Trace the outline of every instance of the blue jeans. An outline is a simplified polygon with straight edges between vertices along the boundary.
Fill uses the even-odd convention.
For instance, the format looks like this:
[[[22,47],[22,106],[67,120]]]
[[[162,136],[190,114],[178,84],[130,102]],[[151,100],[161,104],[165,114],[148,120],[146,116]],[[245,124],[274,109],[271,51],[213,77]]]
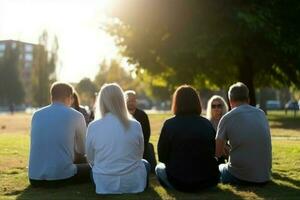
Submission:
[[[155,171],[156,175],[158,179],[158,180],[162,186],[170,189],[174,189],[174,188],[169,181],[167,177],[166,171],[166,167],[164,163],[160,163],[156,166]]]
[[[228,164],[220,164],[219,166],[219,170],[221,174],[220,178],[220,182],[226,184],[226,183],[238,185],[247,185],[262,186],[268,183],[270,181],[262,182],[251,182],[239,179],[232,175],[228,170]]]
[[[228,164],[220,164],[219,166],[219,170],[221,174],[220,178],[220,182],[223,183],[236,184],[240,185],[243,184],[243,181],[237,178],[231,174],[228,170]]]
[[[149,183],[149,175],[151,170],[151,166],[147,160],[143,159],[142,160],[143,164],[144,163],[146,169],[147,175],[147,180],[146,178],[147,182],[146,184],[145,191],[148,187]]]

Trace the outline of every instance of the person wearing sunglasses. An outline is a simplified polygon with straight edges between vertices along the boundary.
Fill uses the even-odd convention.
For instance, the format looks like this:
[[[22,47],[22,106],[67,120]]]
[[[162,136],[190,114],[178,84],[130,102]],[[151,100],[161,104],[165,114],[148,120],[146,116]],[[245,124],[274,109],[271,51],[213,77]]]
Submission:
[[[222,116],[228,112],[228,108],[227,104],[223,98],[221,96],[217,95],[213,95],[209,100],[207,104],[207,112],[206,116],[207,118],[212,124],[215,130],[217,130],[217,127]]]

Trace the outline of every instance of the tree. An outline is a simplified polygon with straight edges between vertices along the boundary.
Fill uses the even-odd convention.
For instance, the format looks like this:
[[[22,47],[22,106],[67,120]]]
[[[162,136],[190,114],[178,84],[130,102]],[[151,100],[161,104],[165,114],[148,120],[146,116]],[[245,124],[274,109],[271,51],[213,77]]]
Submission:
[[[267,86],[300,85],[300,28],[299,24],[300,18],[300,2],[296,0],[291,0],[287,3],[279,0],[267,0],[263,1],[255,0],[242,1],[236,0],[223,1],[209,0],[167,0],[163,1],[157,0],[123,0],[119,2],[118,9],[111,10],[110,15],[119,18],[120,21],[113,20],[114,23],[107,24],[106,29],[110,34],[118,38],[117,42],[122,48],[122,55],[129,57],[130,62],[154,75],[160,74],[172,88],[183,83],[193,84],[198,87],[211,87],[226,88],[235,81],[242,81],[249,87],[251,104],[256,105],[254,87]]]
[[[5,53],[4,54],[2,58],[0,58],[0,104],[8,105],[13,103],[18,104],[23,102],[25,95],[24,88],[20,78],[20,72],[18,68],[19,51],[19,47],[13,48],[9,45],[6,45]]]
[[[130,74],[129,72],[125,71],[125,69],[121,66],[120,62],[116,60],[112,60],[108,62],[104,60],[100,65],[100,68],[98,73],[96,76],[94,81],[99,90],[104,83],[109,83],[114,82],[118,83],[124,90],[126,89],[135,88],[136,83],[134,83],[133,79]]]
[[[56,37],[55,38],[52,47],[52,49],[49,53],[47,49],[48,45],[48,35],[46,31],[45,30],[39,39],[39,44],[34,48],[33,52],[33,56],[32,77],[32,97],[33,105],[38,106],[42,106],[48,104],[50,99],[50,93],[49,95],[50,86],[56,79],[55,73],[57,58],[58,45],[58,41]]]
[[[95,98],[95,94],[97,91],[96,85],[88,78],[83,78],[76,86],[76,90],[78,93],[80,97],[81,104],[86,105],[92,106],[94,103]]]

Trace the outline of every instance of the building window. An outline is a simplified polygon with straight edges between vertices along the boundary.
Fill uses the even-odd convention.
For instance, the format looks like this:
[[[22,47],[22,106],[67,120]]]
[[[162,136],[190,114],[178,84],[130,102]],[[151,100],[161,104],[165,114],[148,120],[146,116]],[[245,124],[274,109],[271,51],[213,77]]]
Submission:
[[[26,53],[25,56],[25,61],[32,61],[33,59],[33,55],[30,53]]]
[[[12,48],[15,49],[16,49],[17,45],[17,43],[15,42],[12,43]]]
[[[33,50],[33,46],[29,44],[26,44],[25,47],[25,52],[32,52]]]
[[[0,42],[0,51],[5,51],[5,46],[6,48],[5,44],[1,44]]]

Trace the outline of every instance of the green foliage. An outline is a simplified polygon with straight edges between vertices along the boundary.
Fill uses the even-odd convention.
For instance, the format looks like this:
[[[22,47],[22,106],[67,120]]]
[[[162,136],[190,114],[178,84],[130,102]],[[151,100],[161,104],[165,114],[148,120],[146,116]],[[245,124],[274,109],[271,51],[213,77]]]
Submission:
[[[18,67],[19,52],[19,48],[17,46],[14,50],[11,46],[6,46],[5,52],[3,57],[0,58],[0,104],[6,105],[11,103],[15,103],[18,104],[23,102],[25,95],[24,88],[20,78],[20,71]]]
[[[135,87],[137,83],[135,82],[134,81],[129,72],[128,72],[122,67],[120,62],[116,60],[112,60],[108,63],[105,59],[100,65],[98,74],[96,76],[94,82],[99,90],[103,84],[115,82],[119,84],[124,90],[129,89],[135,88]]]
[[[208,87],[217,87],[222,88],[227,87],[235,81],[242,81],[248,85],[253,105],[255,102],[254,87],[274,85],[281,86],[300,85],[300,27],[298,23],[300,19],[300,2],[296,0],[291,0],[287,3],[277,0],[260,1],[256,0],[246,1],[176,0],[167,0],[163,1],[157,0],[121,0],[116,8],[110,12],[111,16],[119,18],[119,22],[114,19],[113,23],[107,24],[106,29],[110,34],[118,38],[117,42],[123,48],[122,55],[129,57],[130,62],[141,68],[147,69],[150,74],[157,75],[164,73],[163,77],[172,87],[185,83],[191,84],[199,88]]]
[[[94,103],[95,98],[95,94],[97,91],[96,85],[88,78],[84,78],[75,86],[76,90],[78,93],[80,97],[80,104],[85,105],[92,106]]]
[[[55,72],[57,59],[58,43],[57,37],[55,38],[52,46],[52,49],[49,53],[47,49],[48,39],[48,35],[46,31],[45,30],[39,39],[39,44],[34,48],[33,52],[33,56],[32,77],[32,101],[33,105],[38,106],[43,106],[49,103],[50,99],[50,95],[49,90],[50,90],[50,86],[56,79]]]

